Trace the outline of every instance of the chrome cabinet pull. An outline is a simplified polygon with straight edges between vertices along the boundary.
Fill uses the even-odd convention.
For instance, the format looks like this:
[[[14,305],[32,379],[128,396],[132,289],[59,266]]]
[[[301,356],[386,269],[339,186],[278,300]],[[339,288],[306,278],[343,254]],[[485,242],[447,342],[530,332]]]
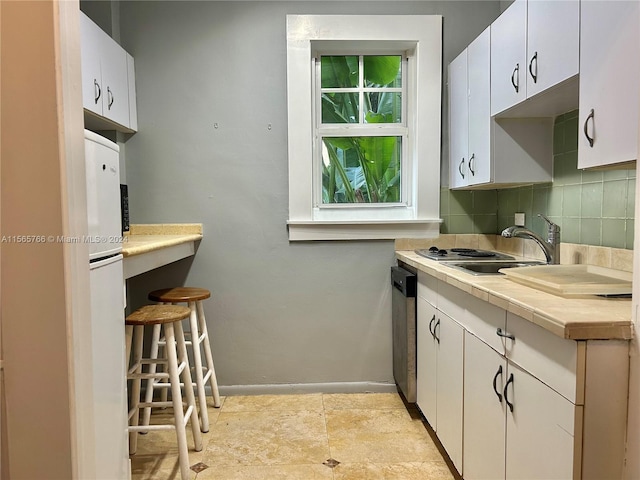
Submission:
[[[508,390],[509,384],[514,383],[514,378],[513,373],[511,373],[508,380],[505,385],[503,393],[505,401],[511,412],[513,412],[514,408],[514,404],[513,403],[509,401],[507,393],[508,393]]]
[[[94,79],[94,103],[97,104],[101,96],[101,90],[100,86],[97,81],[97,79]]]
[[[536,51],[531,59],[529,63],[529,72],[531,76],[533,79],[534,83],[537,83],[537,51]],[[535,67],[536,73],[533,72],[533,64],[535,60]]]
[[[519,76],[519,63],[517,63],[515,68],[513,71],[511,78],[511,82],[517,94],[519,91],[519,80],[517,83],[516,80]]]
[[[475,154],[472,154],[472,155],[469,160],[468,165],[469,170],[472,176],[475,176],[475,171],[472,166],[475,158]]]
[[[584,123],[583,130],[584,134],[587,139],[589,143],[590,147],[593,147],[595,138],[595,126],[594,121],[595,123],[594,114],[594,109],[591,109],[589,114],[586,119]],[[590,119],[594,125],[594,133],[593,137],[589,136],[588,131],[588,125]]]
[[[458,169],[460,174],[463,179],[465,178],[465,176],[462,170],[462,168],[465,162],[464,158],[462,158],[461,163],[460,161]]]
[[[493,379],[493,387],[494,391],[498,398],[500,403],[502,403],[502,394],[498,391],[497,386],[497,381],[498,377],[502,375],[502,365],[500,365]]]
[[[501,337],[508,338],[512,340],[515,340],[515,336],[504,331],[500,328],[498,327],[496,331],[496,334]]]

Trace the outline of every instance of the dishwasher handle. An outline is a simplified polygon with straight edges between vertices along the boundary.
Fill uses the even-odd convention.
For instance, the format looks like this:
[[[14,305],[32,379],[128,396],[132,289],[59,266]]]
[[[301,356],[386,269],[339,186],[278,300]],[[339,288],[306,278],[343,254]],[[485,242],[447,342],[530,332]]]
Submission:
[[[395,266],[391,266],[391,282],[394,288],[400,291],[406,297],[416,297],[416,290],[417,276],[413,273],[401,267]]]

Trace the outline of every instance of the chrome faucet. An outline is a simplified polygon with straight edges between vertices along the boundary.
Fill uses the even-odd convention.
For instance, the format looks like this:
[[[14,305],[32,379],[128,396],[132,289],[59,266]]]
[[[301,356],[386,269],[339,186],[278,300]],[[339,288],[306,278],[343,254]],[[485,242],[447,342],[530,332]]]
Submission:
[[[523,238],[529,238],[535,241],[542,249],[546,258],[547,264],[560,264],[560,227],[556,224],[552,222],[543,214],[538,214],[547,224],[547,239],[545,240],[534,232],[522,226],[512,226],[508,227],[502,231],[502,236],[506,238],[518,237]]]

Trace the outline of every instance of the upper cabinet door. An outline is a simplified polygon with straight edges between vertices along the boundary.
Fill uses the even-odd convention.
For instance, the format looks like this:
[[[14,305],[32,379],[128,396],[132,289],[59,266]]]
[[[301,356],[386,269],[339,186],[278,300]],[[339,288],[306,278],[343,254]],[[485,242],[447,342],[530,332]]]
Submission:
[[[579,137],[578,148],[579,153],[578,168],[584,168],[616,164],[637,160],[638,153],[640,62],[639,1],[583,1],[581,6],[580,65]]]
[[[129,126],[129,96],[127,62],[127,53],[118,44],[104,33],[102,48],[102,70],[103,94],[103,116],[104,116],[123,126]]]
[[[83,14],[80,14],[81,43],[81,61],[82,79],[83,107],[99,115],[102,115],[102,97],[103,93],[100,55],[101,47],[101,36],[102,32],[99,27]]]
[[[468,155],[469,185],[489,183],[492,179],[491,119],[490,82],[490,26],[469,45],[468,50],[469,118],[469,142]]]
[[[468,103],[469,99],[467,57],[467,48],[449,64],[449,83],[450,147],[450,184],[451,188],[466,186],[469,180],[468,162],[469,158],[468,153],[469,116]]]
[[[580,2],[576,0],[566,0],[558,1],[539,0],[527,2],[527,64],[526,69],[527,87],[527,97],[531,97],[536,94],[578,74],[579,68]]]
[[[491,25],[491,114],[495,115],[509,108],[526,99],[526,60],[527,4],[526,0],[515,0]]]

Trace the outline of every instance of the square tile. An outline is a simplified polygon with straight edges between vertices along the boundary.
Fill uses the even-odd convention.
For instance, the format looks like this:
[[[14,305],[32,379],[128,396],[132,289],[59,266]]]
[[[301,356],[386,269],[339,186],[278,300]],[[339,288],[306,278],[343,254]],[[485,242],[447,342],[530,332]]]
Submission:
[[[625,248],[626,242],[626,219],[606,219],[602,219],[602,245],[607,247],[618,248]]]
[[[405,409],[405,405],[399,394],[391,393],[365,393],[361,394],[323,394],[324,411],[335,410],[360,409]]]
[[[316,394],[269,395],[247,395],[231,396],[227,397],[221,411],[225,413],[258,412],[269,411],[314,411],[321,412],[323,408],[322,398],[322,394]]]
[[[262,411],[221,413],[214,427],[216,435],[209,443],[203,455],[203,461],[209,465],[224,466],[251,465],[280,465],[319,464],[331,457],[328,446],[324,412],[320,411],[290,411],[264,410]]]
[[[625,180],[605,181],[603,184],[602,217],[607,218],[626,218],[627,206],[627,194],[628,180],[624,179]]]
[[[602,218],[582,218],[580,221],[580,243],[590,245],[598,246],[602,245]]]
[[[405,409],[383,409],[379,410],[348,409],[326,411],[327,427],[331,457],[343,463],[394,463],[438,461],[441,456],[422,422],[412,418]]]
[[[580,217],[581,213],[582,193],[582,185],[568,185],[563,188],[562,215],[564,217]]]
[[[345,464],[341,464],[335,469],[334,480],[445,480],[453,480],[454,477],[444,462],[408,462],[406,463],[380,464],[361,464],[355,463]]]
[[[603,190],[603,183],[587,183],[582,185],[581,194],[581,206],[580,215],[584,218],[602,218]]]

